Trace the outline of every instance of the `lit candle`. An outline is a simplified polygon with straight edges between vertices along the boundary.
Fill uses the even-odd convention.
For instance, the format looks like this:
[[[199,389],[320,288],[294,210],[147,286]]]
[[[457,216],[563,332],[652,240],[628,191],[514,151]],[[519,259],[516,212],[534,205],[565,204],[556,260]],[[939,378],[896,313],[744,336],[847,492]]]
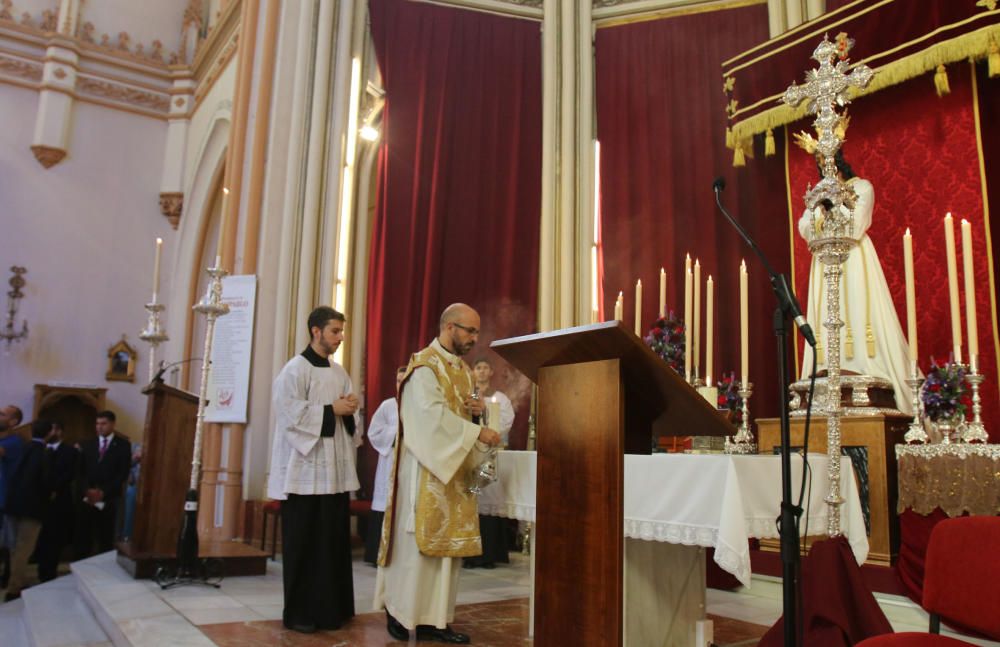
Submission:
[[[740,280],[740,326],[741,348],[741,385],[744,390],[749,383],[748,368],[748,273],[745,263],[745,259],[741,261],[739,280]]]
[[[623,292],[620,291],[618,296],[616,300],[614,311],[615,316],[615,320],[619,321],[623,320]]]
[[[914,264],[913,258],[912,237],[908,227],[903,237],[904,247],[904,261],[908,333],[909,357],[911,364],[911,373],[915,375],[917,370],[918,350],[917,323],[916,318]]]
[[[947,263],[953,346],[953,360],[957,365],[961,363],[962,334],[961,329],[957,269],[956,248],[952,216],[949,212],[944,219],[946,242]]]
[[[694,331],[692,352],[693,360],[693,376],[696,381],[700,373],[701,333],[701,271],[700,260],[696,259],[694,263],[693,288],[693,327]]]
[[[690,381],[691,372],[692,326],[690,325],[692,312],[692,285],[693,277],[690,267],[685,272],[685,289],[684,318],[685,334],[684,357],[684,365],[685,379]]]
[[[705,383],[707,387],[711,387],[713,379],[713,353],[714,315],[714,282],[712,276],[708,276],[706,288],[706,335],[705,344],[706,348],[705,371]]]
[[[642,323],[641,319],[642,303],[642,286],[641,279],[639,279],[636,284],[635,293],[636,294],[635,301],[635,335],[642,338]]]
[[[963,268],[965,295],[969,362],[970,369],[974,372],[978,372],[978,329],[976,311],[973,260],[973,250],[971,224],[964,218],[961,223],[963,246]]]
[[[660,273],[659,294],[659,309],[658,314],[662,317],[666,315],[666,274],[664,268],[661,267]]]
[[[158,237],[156,239],[156,244],[154,260],[153,285],[153,293],[152,302],[157,303],[161,259],[162,243],[163,243],[162,238]]]
[[[487,402],[487,419],[489,428],[499,432],[501,431],[500,414],[500,405],[495,395],[489,398]]]

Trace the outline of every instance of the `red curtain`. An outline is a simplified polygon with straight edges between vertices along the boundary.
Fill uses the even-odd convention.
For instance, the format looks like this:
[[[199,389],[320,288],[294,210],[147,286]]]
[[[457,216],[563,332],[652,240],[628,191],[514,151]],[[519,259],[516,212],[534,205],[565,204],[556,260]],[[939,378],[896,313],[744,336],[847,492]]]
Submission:
[[[482,333],[469,361],[486,353],[491,340],[534,331],[537,317],[537,268],[541,189],[541,47],[539,23],[403,0],[372,0],[369,5],[373,38],[386,92],[386,97],[369,270],[366,363],[366,407],[371,413],[382,399],[395,395],[394,369],[437,336],[439,314],[450,302],[467,302],[482,315]],[[495,384],[512,398],[518,413],[510,444],[523,448],[530,389],[526,379],[498,361]]]
[[[988,232],[989,219],[983,204],[984,189],[977,143],[972,76],[968,63],[948,66],[951,93],[939,99],[929,74],[856,101],[851,106],[852,119],[843,153],[857,175],[871,181],[876,192],[872,226],[868,233],[878,253],[904,333],[907,327],[902,242],[903,233],[908,226],[914,237],[920,368],[926,373],[932,355],[940,363],[947,361],[952,345],[943,218],[948,211],[955,217],[962,319],[963,359],[968,361],[960,223],[963,218],[971,221],[974,240],[974,261],[981,370],[986,377],[982,392],[984,422],[993,442],[1000,440],[1000,401],[997,388],[996,351],[993,315],[996,298],[991,289]],[[818,180],[813,158],[794,146],[789,153],[789,183],[791,188],[793,216],[796,222],[804,207],[802,199],[807,184]],[[806,294],[810,254],[803,240],[796,234],[794,253],[798,294]],[[979,85],[997,99],[1000,80],[982,80]],[[796,131],[812,127],[802,121],[789,127]],[[999,113],[995,100],[990,109]]]
[[[605,311],[610,309],[619,291],[625,291],[625,322],[634,322],[634,287],[637,279],[643,280],[643,314],[647,329],[658,309],[658,276],[661,265],[667,272],[667,308],[683,315],[683,268],[685,252],[701,260],[703,281],[711,274],[715,281],[715,376],[739,370],[738,268],[741,257],[746,257],[750,273],[751,380],[754,384],[753,417],[776,415],[778,403],[772,314],[775,303],[763,267],[717,212],[712,189],[713,177],[722,174],[729,180],[724,196],[727,206],[758,241],[780,272],[790,268],[783,161],[779,157],[764,158],[760,150],[755,161],[740,169],[732,168],[732,152],[725,147],[724,93],[720,71],[723,60],[768,38],[767,7],[756,5],[599,29],[596,35],[596,97],[598,136],[601,143],[601,219],[603,246]]]

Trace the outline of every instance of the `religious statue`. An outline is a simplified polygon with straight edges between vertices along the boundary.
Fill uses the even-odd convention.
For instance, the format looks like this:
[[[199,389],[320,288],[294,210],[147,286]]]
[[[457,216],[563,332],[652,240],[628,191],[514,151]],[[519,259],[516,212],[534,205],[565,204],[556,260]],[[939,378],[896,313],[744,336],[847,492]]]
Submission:
[[[910,377],[907,345],[877,253],[867,231],[871,225],[874,202],[874,188],[868,180],[857,177],[845,159],[841,149],[834,156],[838,179],[848,189],[845,203],[836,207],[827,201],[803,212],[798,224],[799,234],[809,243],[821,236],[823,221],[831,216],[831,210],[838,209],[843,219],[853,215],[853,225],[850,237],[855,240],[843,264],[840,292],[840,318],[843,322],[840,350],[840,367],[845,373],[886,379],[895,391],[896,408],[911,416],[912,408],[906,379]],[[810,269],[807,307],[809,323],[817,333],[816,357],[818,370],[823,371],[829,360],[828,332],[822,324],[826,317],[828,304],[822,261],[814,255]],[[816,152],[815,140],[808,134],[799,133],[795,136],[797,144],[811,154]],[[801,379],[808,379],[812,371],[813,355],[807,352],[803,361]],[[837,124],[837,136],[843,139],[850,118],[845,115]]]

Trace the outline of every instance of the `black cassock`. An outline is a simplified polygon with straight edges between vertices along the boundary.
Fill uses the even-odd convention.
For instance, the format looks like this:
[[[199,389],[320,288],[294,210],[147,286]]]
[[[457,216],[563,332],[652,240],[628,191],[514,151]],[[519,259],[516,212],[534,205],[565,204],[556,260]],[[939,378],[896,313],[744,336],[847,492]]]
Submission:
[[[301,495],[289,494],[281,506],[282,522],[284,599],[283,621],[286,627],[313,626],[320,630],[337,629],[355,615],[354,603],[350,529],[349,494],[345,492],[337,494],[315,495]]]

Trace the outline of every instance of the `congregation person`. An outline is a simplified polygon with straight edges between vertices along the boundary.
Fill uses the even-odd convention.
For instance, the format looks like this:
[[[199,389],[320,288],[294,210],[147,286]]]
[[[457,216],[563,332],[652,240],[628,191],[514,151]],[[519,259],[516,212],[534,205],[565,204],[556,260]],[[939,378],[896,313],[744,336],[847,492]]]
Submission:
[[[15,533],[15,538],[11,555],[11,573],[4,602],[20,598],[22,589],[27,587],[29,559],[35,548],[53,493],[51,461],[52,455],[47,449],[46,444],[53,435],[54,425],[47,420],[35,420],[32,424],[30,441],[25,447],[9,481],[6,506],[7,519],[12,523]]]
[[[95,424],[97,436],[82,443],[80,450],[82,502],[78,503],[78,526],[75,531],[76,559],[112,550],[116,537],[117,516],[131,462],[131,444],[126,438],[116,433],[116,415],[112,410],[98,412]]]
[[[439,319],[439,335],[427,347],[412,356],[399,392],[401,417],[380,548],[374,603],[375,610],[386,609],[388,633],[397,640],[408,640],[413,629],[417,639],[458,644],[470,643],[470,636],[454,631],[449,624],[453,620],[461,558],[481,554],[476,495],[469,490],[469,477],[489,448],[500,444],[499,432],[472,422],[472,416],[482,416],[483,401],[472,398],[473,382],[469,368],[462,359],[479,339],[480,315],[467,304],[454,304],[446,308]]]
[[[9,580],[10,574],[10,555],[14,542],[14,526],[13,521],[6,518],[6,501],[9,480],[20,457],[23,445],[23,439],[12,431],[23,421],[23,414],[20,408],[14,405],[8,405],[0,409],[0,566],[3,570],[0,574],[0,588],[5,588]]]
[[[42,583],[56,578],[58,564],[63,548],[70,543],[73,531],[73,515],[75,496],[74,480],[78,472],[80,451],[63,441],[63,426],[59,423],[53,423],[51,435],[47,442],[47,448],[51,456],[50,460],[52,496],[42,521],[41,529],[35,551],[39,579]]]
[[[355,615],[350,534],[349,493],[360,488],[356,466],[357,448],[363,440],[358,421],[359,401],[347,371],[331,357],[344,340],[345,316],[333,308],[321,306],[313,310],[306,321],[311,340],[303,352],[289,360],[275,378],[272,389],[272,405],[276,420],[272,447],[268,497],[281,501],[284,600],[283,621],[285,627],[303,633],[340,628]]]
[[[376,565],[387,495],[388,481],[392,463],[392,451],[397,435],[398,423],[398,402],[396,397],[391,397],[384,400],[379,406],[368,425],[367,434],[370,443],[379,455],[373,487],[371,509],[365,541],[365,561]],[[396,372],[396,385],[397,391],[407,370],[407,366],[399,366]]]
[[[496,563],[509,563],[509,538],[510,524],[508,520],[496,516],[480,515],[479,521],[482,540],[482,555],[465,559],[462,567],[493,569]],[[507,447],[510,430],[513,424],[515,413],[510,399],[502,392],[493,388],[492,383],[494,369],[489,359],[485,357],[479,357],[473,365],[473,375],[475,382],[475,388],[481,400],[487,403],[496,402],[499,406],[499,421],[488,420],[486,424],[498,430],[501,436],[501,446]]]

